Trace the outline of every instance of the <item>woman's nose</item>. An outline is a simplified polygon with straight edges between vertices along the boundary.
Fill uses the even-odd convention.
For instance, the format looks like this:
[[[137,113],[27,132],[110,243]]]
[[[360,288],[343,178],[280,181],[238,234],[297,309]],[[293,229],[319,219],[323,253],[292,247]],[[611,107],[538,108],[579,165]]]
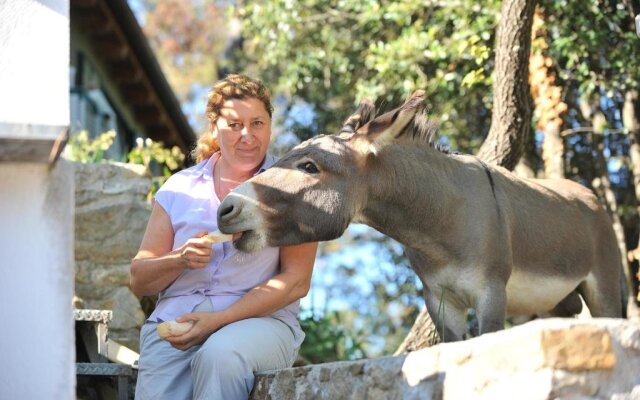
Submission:
[[[253,140],[253,136],[248,127],[246,126],[244,126],[241,131],[241,140],[248,143],[252,141]]]

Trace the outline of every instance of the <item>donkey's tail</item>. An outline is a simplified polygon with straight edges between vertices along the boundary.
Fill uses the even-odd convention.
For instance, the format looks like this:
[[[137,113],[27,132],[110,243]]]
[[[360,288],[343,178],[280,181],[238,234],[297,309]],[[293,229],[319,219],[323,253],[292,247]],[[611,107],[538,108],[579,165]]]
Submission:
[[[621,298],[622,314],[622,318],[628,318],[627,307],[628,309],[629,295],[629,288],[627,282],[626,276],[622,262],[620,265],[620,292]]]

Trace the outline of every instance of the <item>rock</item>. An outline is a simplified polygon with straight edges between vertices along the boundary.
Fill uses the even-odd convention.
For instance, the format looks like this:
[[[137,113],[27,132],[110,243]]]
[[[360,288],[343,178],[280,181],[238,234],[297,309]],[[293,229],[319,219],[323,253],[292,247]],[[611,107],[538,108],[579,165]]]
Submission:
[[[640,323],[618,319],[540,319],[513,328],[461,342],[441,344],[400,356],[350,362],[338,362],[305,367],[305,374],[298,373],[295,368],[267,372],[257,375],[251,399],[369,399],[374,398],[397,399],[536,399],[563,398],[598,399],[640,399]],[[362,371],[356,375],[350,371]]]
[[[76,164],[76,235],[75,254],[76,260],[89,260],[94,263],[113,264],[129,263],[132,257],[136,254],[150,214],[150,208],[145,199],[151,185],[150,177],[146,176],[144,167],[119,163],[104,163],[102,164]]]
[[[145,198],[151,186],[151,179],[143,166],[112,162],[96,164],[75,164],[76,198],[75,228],[76,294],[79,298],[76,302],[86,308],[113,310],[113,318],[109,326],[109,337],[136,351],[139,349],[139,331],[145,319],[139,300],[129,289],[129,266],[140,245],[150,213],[150,207]]]

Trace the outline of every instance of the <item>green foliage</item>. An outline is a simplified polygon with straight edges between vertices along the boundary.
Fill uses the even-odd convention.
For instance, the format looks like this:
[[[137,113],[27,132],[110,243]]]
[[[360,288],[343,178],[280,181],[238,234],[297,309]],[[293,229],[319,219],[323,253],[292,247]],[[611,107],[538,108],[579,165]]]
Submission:
[[[637,61],[640,57],[640,49],[634,26],[633,17],[624,1],[572,0],[549,0],[542,3],[546,11],[552,45],[549,50],[550,54],[557,61],[561,78],[566,82],[574,82],[581,92],[589,94],[599,89],[609,93],[613,91],[622,91],[639,86],[640,72]]]
[[[126,157],[127,163],[144,165],[151,176],[152,182],[147,198],[149,202],[160,187],[174,172],[184,167],[185,156],[177,145],[170,149],[165,148],[161,142],[156,142],[148,138],[143,140],[139,137],[136,141],[136,147],[131,150]],[[107,161],[105,153],[113,144],[117,133],[113,130],[104,133],[91,140],[86,130],[83,130],[71,136],[65,150],[65,157],[71,161],[86,163],[97,163]]]
[[[341,321],[341,313],[333,311],[321,316],[310,316],[300,319],[301,326],[306,335],[305,340],[302,345],[300,351],[300,356],[309,362],[315,364],[343,360],[350,360],[363,358],[365,355],[362,343],[364,339],[351,334],[346,330]]]
[[[136,147],[131,150],[127,157],[128,162],[134,164],[140,164],[145,166],[152,176],[152,185],[147,199],[149,203],[157,191],[172,174],[177,170],[183,168],[185,157],[179,147],[175,146],[170,149],[164,147],[161,142],[155,142],[148,138],[144,140],[139,137],[136,141]]]
[[[493,69],[493,43],[500,2],[496,0],[483,2],[482,7],[473,1],[429,2],[414,0],[395,2],[368,0],[334,1],[328,0],[309,0],[297,2],[273,0],[269,1],[248,1],[238,12],[243,22],[244,52],[247,62],[278,92],[287,94],[293,103],[298,97],[314,106],[316,120],[303,135],[308,136],[327,131],[334,132],[339,124],[362,98],[368,98],[385,108],[387,104],[396,104],[417,89],[426,89],[432,113],[439,118],[443,134],[450,135],[454,144],[466,150],[478,144],[473,136],[481,136],[488,131],[487,111],[491,104],[490,88]]]
[[[66,157],[71,161],[86,163],[97,163],[105,160],[105,153],[112,145],[116,136],[116,132],[111,130],[100,135],[94,139],[90,139],[87,130],[83,130],[71,136],[66,146]]]
[[[139,164],[144,165],[147,169],[151,170],[154,162],[163,165],[163,175],[170,175],[172,171],[176,170],[182,167],[185,157],[179,147],[175,146],[170,149],[165,148],[161,142],[155,142],[148,138],[143,140],[139,137],[136,141],[136,147],[130,151],[127,158],[129,163]]]

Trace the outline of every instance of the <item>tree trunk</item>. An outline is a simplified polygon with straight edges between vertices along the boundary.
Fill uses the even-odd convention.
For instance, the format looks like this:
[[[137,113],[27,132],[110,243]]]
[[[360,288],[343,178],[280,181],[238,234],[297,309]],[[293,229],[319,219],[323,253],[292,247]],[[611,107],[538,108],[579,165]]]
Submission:
[[[631,141],[630,151],[631,167],[638,210],[638,215],[640,215],[640,96],[638,88],[625,93],[625,99],[622,112],[622,117],[624,128],[630,136]],[[635,249],[628,252],[628,260],[630,263],[640,259],[640,238],[639,242]],[[638,293],[637,301],[640,301],[640,294],[638,290],[637,283],[640,278],[638,275],[631,293]],[[633,272],[629,271],[630,275]]]
[[[531,112],[532,104],[528,82],[529,53],[531,46],[531,31],[533,16],[537,0],[504,0],[501,10],[501,19],[496,38],[495,73],[493,88],[494,98],[491,127],[487,138],[479,150],[478,157],[488,162],[497,164],[512,170],[517,164],[524,151],[524,146],[531,130]],[[429,339],[433,324],[426,310],[422,310],[414,325],[396,354],[429,346]]]
[[[516,175],[520,177],[529,179],[536,178],[537,174],[537,166],[540,160],[539,156],[538,156],[536,147],[535,138],[531,134],[525,143],[524,150],[522,156],[513,171]]]
[[[394,355],[398,355],[409,352],[432,346],[439,343],[439,337],[437,334],[435,326],[425,308],[421,310],[412,328],[396,351]]]
[[[532,50],[529,62],[529,82],[531,86],[531,93],[535,107],[534,112],[535,128],[543,133],[542,156],[544,163],[544,178],[564,178],[565,174],[564,167],[564,141],[560,134],[560,130],[563,124],[563,116],[568,109],[567,104],[562,101],[562,88],[556,82],[555,63],[553,59],[546,54],[549,47],[544,13],[541,8],[536,8],[533,21],[532,38],[537,44]],[[528,141],[533,143],[533,138]]]
[[[623,226],[618,211],[618,204],[609,179],[606,161],[604,154],[604,136],[601,134],[593,134],[593,140],[595,155],[595,166],[597,175],[593,181],[592,185],[599,198],[604,202],[609,213],[612,219],[613,227],[615,232],[622,258],[623,268],[626,276],[626,280],[630,289],[632,289],[631,280],[631,276],[629,273],[629,265],[627,259],[626,241]]]
[[[531,114],[532,104],[528,81],[529,54],[531,47],[531,30],[536,0],[505,0],[502,5],[501,12],[501,19],[496,39],[495,68],[493,90],[494,99],[491,124],[489,133],[478,153],[478,157],[482,160],[500,165],[511,170],[515,167],[523,153],[525,141],[531,130]]]
[[[560,134],[560,126],[555,123],[549,123],[544,130],[544,138],[542,147],[542,151],[544,163],[545,178],[559,179],[565,177],[564,154],[564,141]]]
[[[606,159],[604,155],[604,127],[606,124],[606,119],[600,110],[594,110],[590,107],[591,102],[585,100],[581,101],[581,110],[586,120],[590,121],[593,128],[592,139],[593,146],[595,153],[594,159],[595,171],[595,176],[592,183],[592,186],[596,194],[605,205],[611,217],[614,230],[618,243],[619,250],[621,254],[622,266],[629,295],[633,294],[633,281],[627,258],[627,249],[624,228],[618,213],[618,204],[609,179]],[[632,299],[630,298],[627,307],[628,311],[635,313],[634,306]]]
[[[598,196],[605,204],[611,218],[618,245],[621,255],[622,266],[628,291],[629,294],[633,293],[633,281],[627,258],[627,249],[624,228],[619,215],[617,201],[610,182],[605,158],[603,153],[604,149],[604,136],[601,134],[593,134],[593,140],[595,155],[595,166],[597,175],[592,183],[594,190]]]

